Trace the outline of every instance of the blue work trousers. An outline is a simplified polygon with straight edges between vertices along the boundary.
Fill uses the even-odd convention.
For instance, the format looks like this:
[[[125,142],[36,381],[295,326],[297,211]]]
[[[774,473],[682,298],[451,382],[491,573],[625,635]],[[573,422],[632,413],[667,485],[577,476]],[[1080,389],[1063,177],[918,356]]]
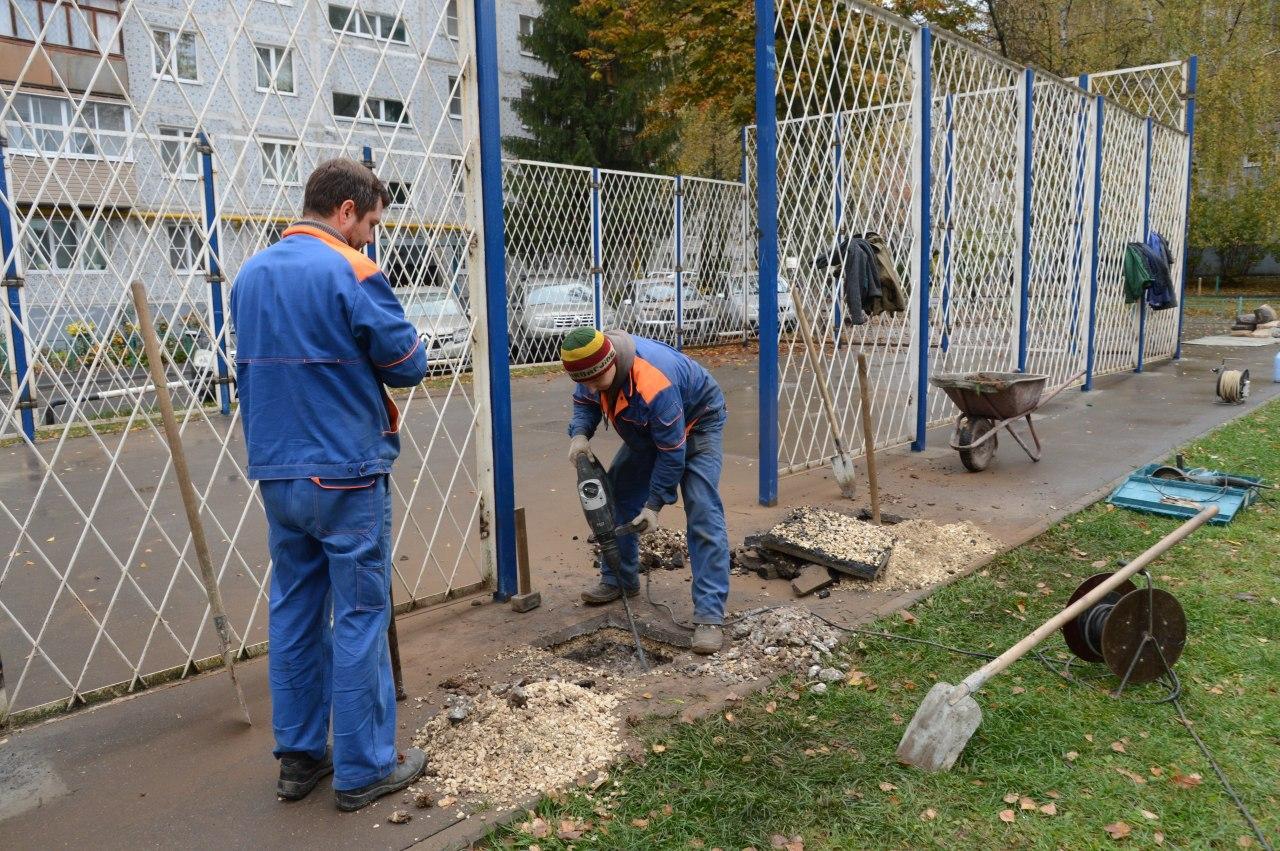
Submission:
[[[391,506],[388,475],[349,479],[297,479],[265,480],[259,483],[268,522],[272,568],[270,589],[269,670],[276,757],[286,753],[306,753],[316,759],[325,755],[332,714],[334,789],[352,790],[390,775],[398,759],[395,743],[396,706],[387,635],[390,614],[391,544]]]
[[[726,414],[721,410],[696,424],[687,437],[685,468],[680,488],[686,514],[687,540],[692,570],[692,598],[695,623],[722,624],[729,589],[730,553],[723,505],[718,489],[723,463],[723,433]],[[644,507],[649,494],[650,481],[658,449],[636,450],[625,443],[612,460],[608,475],[615,506],[614,513],[618,526],[634,519]],[[624,583],[629,589],[639,585],[638,540],[634,534],[618,537]],[[601,560],[602,582],[615,588],[618,583]]]

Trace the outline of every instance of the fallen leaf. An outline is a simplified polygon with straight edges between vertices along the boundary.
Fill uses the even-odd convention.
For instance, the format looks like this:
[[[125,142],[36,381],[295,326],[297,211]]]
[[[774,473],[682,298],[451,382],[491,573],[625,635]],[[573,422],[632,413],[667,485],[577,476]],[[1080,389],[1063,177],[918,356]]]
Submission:
[[[764,709],[767,714],[772,714],[776,713],[777,705],[775,701],[770,701],[765,705]]]
[[[647,700],[652,699],[652,693],[648,692],[646,692],[641,695],[643,699]]]
[[[570,841],[580,839],[585,831],[572,820],[567,819],[560,822],[560,827],[556,834],[557,838],[563,841]]]
[[[724,715],[724,720],[730,724],[734,723],[735,717],[732,712],[726,712]]]
[[[1104,830],[1108,833],[1113,840],[1120,840],[1129,836],[1131,832],[1130,826],[1123,822],[1116,822],[1109,825],[1105,826]]]
[[[1088,742],[1093,742],[1094,738],[1093,734],[1085,734],[1084,737]]]
[[[1152,766],[1149,770],[1152,776],[1159,777],[1163,775],[1163,768],[1156,766]]]
[[[1126,753],[1126,751],[1124,743],[1120,741],[1113,741],[1110,746],[1111,750],[1118,753]]]
[[[881,781],[878,785],[881,791],[889,792],[897,789],[896,785],[886,781]]]
[[[901,726],[904,722],[903,717],[899,714],[895,712],[891,716],[891,722],[896,726]]]
[[[1039,811],[1044,814],[1050,816],[1055,816],[1057,812],[1056,804],[1051,802],[1039,807]]]
[[[1004,809],[998,814],[998,818],[1005,823],[1011,823],[1015,821],[1016,815],[1012,809]]]
[[[854,670],[849,673],[846,679],[846,684],[853,686],[861,685],[863,680],[866,675],[863,671]]]
[[[667,749],[665,745],[656,743],[651,746],[652,752],[656,754],[661,754]]]
[[[784,848],[787,842],[787,838],[779,834],[776,834],[770,837],[770,845],[774,848]]]
[[[646,829],[650,823],[648,819],[640,818],[636,818],[631,820],[631,825],[639,829]]]
[[[1012,804],[1017,803],[1020,797],[1019,793],[1007,793],[1003,798],[1004,803]]]
[[[921,813],[921,819],[925,821],[930,821],[935,819],[937,815],[936,809],[928,808]]]
[[[1018,799],[1019,808],[1025,811],[1037,809],[1037,804],[1031,797],[1024,796]]]
[[[1125,768],[1117,767],[1115,770],[1120,774],[1131,780],[1138,785],[1143,785],[1147,782],[1145,778],[1140,775]]]
[[[1143,817],[1149,820],[1154,820],[1158,819],[1158,815],[1155,813],[1144,809],[1139,811]]]
[[[902,609],[904,610],[899,610],[898,614],[905,623],[912,624],[917,622],[918,618],[908,610]]]
[[[1054,800],[1061,798],[1061,793],[1056,790],[1050,790],[1046,794],[1049,798],[1056,799]]]
[[[805,851],[805,846],[803,840],[800,836],[794,836],[784,847],[786,851]]]
[[[447,808],[453,806],[456,802],[457,798],[450,796],[437,800],[437,806],[441,808]]]
[[[1011,690],[1012,694],[1019,695],[1025,693],[1026,689],[1020,686],[1014,686]]]
[[[1189,789],[1199,786],[1202,782],[1201,774],[1195,773],[1184,775],[1176,771],[1171,776],[1171,781],[1176,785],[1182,788]]]
[[[1251,837],[1244,835],[1237,838],[1236,844],[1238,847],[1245,848],[1253,847],[1254,841]]]
[[[550,835],[551,830],[550,825],[545,819],[539,817],[532,820],[529,826],[528,832],[536,838],[545,838]]]
[[[1153,840],[1156,845],[1163,845],[1165,837],[1163,833],[1159,831],[1153,832]]]
[[[1079,756],[1078,752],[1074,751],[1070,751],[1065,754],[1065,758],[1069,761],[1075,761]]]
[[[662,811],[665,816],[671,816],[674,812],[672,804],[663,804]]]

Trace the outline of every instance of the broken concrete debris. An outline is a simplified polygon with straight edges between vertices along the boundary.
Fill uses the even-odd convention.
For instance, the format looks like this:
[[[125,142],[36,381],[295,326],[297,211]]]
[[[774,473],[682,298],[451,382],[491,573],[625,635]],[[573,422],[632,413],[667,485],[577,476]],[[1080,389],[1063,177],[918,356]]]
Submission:
[[[836,580],[826,568],[815,565],[806,565],[791,583],[793,591],[797,597],[803,597],[832,585]]]

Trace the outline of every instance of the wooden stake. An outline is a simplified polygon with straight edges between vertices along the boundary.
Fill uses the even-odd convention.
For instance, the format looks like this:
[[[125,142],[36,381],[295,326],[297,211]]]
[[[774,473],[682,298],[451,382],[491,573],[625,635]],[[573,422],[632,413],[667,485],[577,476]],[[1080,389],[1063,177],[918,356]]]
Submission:
[[[875,525],[881,525],[880,502],[874,448],[874,434],[871,421],[868,370],[865,354],[859,352],[857,359],[857,366],[861,408],[861,421],[866,459],[871,506],[872,520]]]
[[[201,577],[210,605],[224,663],[235,689],[237,699],[248,724],[252,722],[242,690],[236,676],[232,632],[217,583],[201,518],[199,501],[191,480],[187,461],[166,378],[160,343],[155,331],[143,282],[136,280],[131,283],[132,298],[138,318],[150,372],[161,414],[165,433],[198,561]]]

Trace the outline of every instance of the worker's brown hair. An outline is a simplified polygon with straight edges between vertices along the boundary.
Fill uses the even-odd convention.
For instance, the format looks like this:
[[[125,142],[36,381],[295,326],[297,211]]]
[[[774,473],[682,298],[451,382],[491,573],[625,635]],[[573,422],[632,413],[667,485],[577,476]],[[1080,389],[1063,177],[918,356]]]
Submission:
[[[326,217],[330,215],[346,200],[354,201],[357,216],[363,216],[373,209],[378,201],[385,207],[391,204],[391,196],[384,183],[373,174],[372,170],[357,161],[346,158],[336,158],[320,163],[308,178],[304,193],[304,215]]]

